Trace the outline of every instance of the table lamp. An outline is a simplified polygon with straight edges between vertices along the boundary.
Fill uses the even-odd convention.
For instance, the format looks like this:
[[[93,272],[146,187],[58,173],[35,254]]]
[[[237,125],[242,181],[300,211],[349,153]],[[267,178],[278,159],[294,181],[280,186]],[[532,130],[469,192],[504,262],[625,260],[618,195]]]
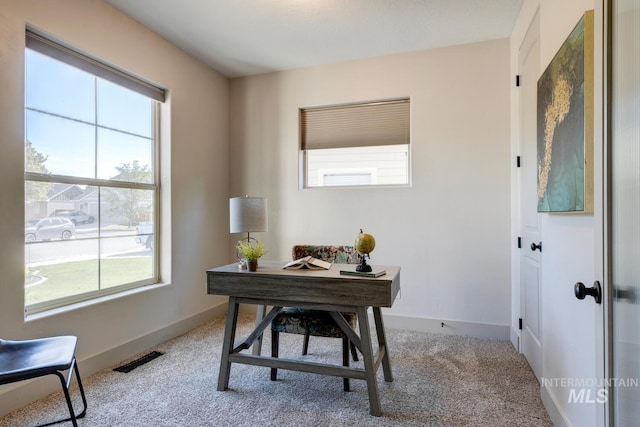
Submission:
[[[230,233],[247,233],[246,240],[251,241],[250,232],[264,232],[268,231],[267,216],[267,198],[255,197],[243,196],[245,197],[238,197],[230,198],[229,204],[230,214]]]

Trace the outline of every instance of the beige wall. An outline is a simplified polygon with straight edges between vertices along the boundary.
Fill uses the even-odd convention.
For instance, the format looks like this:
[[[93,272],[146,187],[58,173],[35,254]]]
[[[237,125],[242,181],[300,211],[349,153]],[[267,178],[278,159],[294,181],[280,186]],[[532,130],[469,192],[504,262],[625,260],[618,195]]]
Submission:
[[[111,365],[137,352],[182,332],[218,313],[213,308],[223,303],[225,299],[206,295],[205,269],[228,262],[228,201],[229,183],[228,148],[228,80],[105,3],[91,0],[22,1],[0,0],[0,185],[3,207],[0,211],[0,272],[0,337],[16,339],[57,334],[76,334],[79,338],[78,355],[84,374]],[[170,95],[163,112],[163,224],[165,246],[163,275],[168,285],[148,289],[126,297],[114,299],[35,320],[25,321],[23,312],[24,298],[23,186],[24,98],[23,89],[25,24],[29,24],[98,57],[168,88]],[[23,404],[28,397],[0,398],[0,414],[15,405]],[[1,394],[16,386],[4,386],[0,390]]]
[[[387,325],[480,335],[507,337],[510,314],[510,234],[509,59],[509,40],[500,40],[268,74],[231,80],[231,195],[261,195],[269,198],[269,231],[255,236],[266,241],[270,259],[289,259],[291,245],[299,243],[332,243],[351,244],[360,228],[374,235],[378,244],[370,259],[373,264],[397,264],[402,266],[401,296],[392,309],[385,311]],[[411,97],[411,186],[403,188],[323,189],[299,189],[298,146],[298,108],[401,97]],[[441,320],[448,326],[441,330]]]

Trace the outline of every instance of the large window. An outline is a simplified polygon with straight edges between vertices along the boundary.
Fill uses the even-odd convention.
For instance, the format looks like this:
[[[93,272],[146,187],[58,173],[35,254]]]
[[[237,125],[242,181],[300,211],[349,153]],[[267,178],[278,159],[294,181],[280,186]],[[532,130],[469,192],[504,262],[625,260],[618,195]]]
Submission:
[[[158,282],[159,278],[157,237],[159,187],[158,150],[159,106],[164,100],[164,91],[101,62],[28,31],[26,37],[25,74],[25,304],[27,314]]]
[[[394,100],[300,109],[301,158],[304,172],[303,187],[372,186],[409,185],[410,99],[396,99]]]

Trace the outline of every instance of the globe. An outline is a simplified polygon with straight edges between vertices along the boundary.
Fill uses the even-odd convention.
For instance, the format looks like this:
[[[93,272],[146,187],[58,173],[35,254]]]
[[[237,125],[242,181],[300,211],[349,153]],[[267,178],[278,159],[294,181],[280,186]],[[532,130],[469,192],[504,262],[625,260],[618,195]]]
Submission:
[[[354,245],[356,249],[361,255],[368,254],[374,250],[375,246],[375,239],[371,234],[365,233],[361,230],[356,239]]]
[[[354,245],[355,248],[359,254],[359,258],[361,259],[361,263],[356,267],[356,271],[365,273],[366,272],[372,272],[372,267],[366,264],[366,257],[369,256],[370,257],[369,253],[373,251],[375,247],[375,239],[371,234],[365,233],[360,228],[360,232],[357,236]]]

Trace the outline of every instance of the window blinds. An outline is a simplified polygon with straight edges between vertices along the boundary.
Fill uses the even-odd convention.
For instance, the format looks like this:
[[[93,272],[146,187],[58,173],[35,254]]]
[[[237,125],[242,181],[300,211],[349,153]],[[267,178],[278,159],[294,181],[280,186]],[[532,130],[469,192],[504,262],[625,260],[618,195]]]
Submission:
[[[109,65],[55,42],[29,30],[26,30],[26,47],[30,49],[56,59],[67,64],[124,87],[158,101],[164,102],[166,97],[166,91],[163,89]]]
[[[353,147],[410,144],[410,102],[408,98],[384,101],[313,108],[300,109],[301,149],[306,150]]]

